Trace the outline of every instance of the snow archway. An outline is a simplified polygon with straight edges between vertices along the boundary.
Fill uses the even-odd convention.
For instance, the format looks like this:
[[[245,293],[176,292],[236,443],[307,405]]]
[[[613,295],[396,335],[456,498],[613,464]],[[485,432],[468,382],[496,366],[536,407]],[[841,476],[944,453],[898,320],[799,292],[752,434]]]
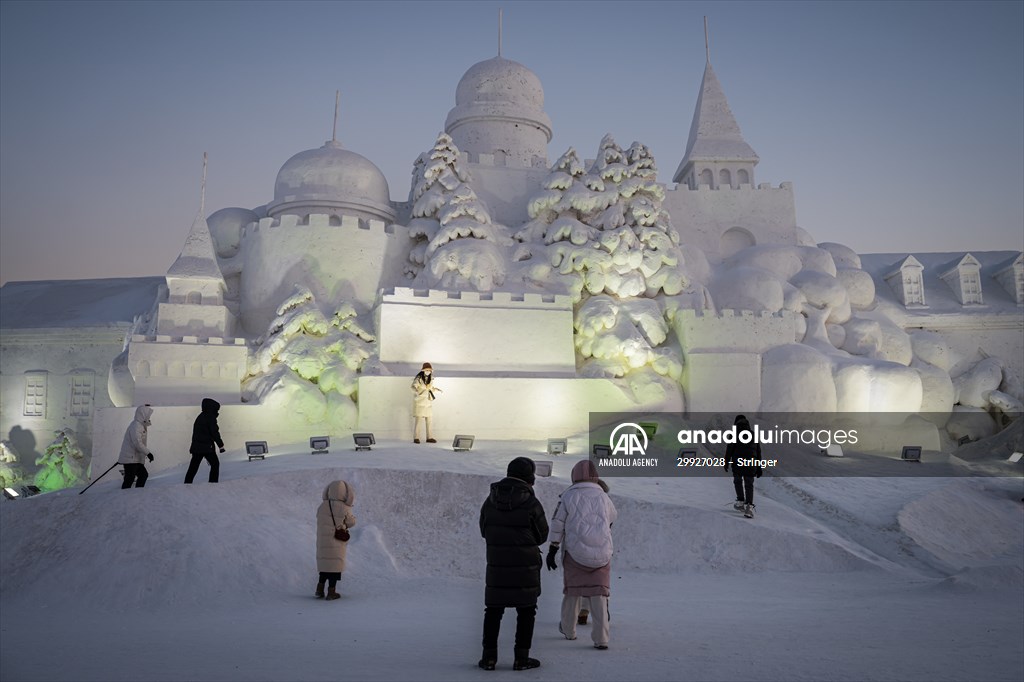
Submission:
[[[756,240],[753,234],[747,229],[740,227],[732,227],[724,232],[720,238],[720,244],[719,251],[722,258],[725,259],[746,248],[756,244]]]

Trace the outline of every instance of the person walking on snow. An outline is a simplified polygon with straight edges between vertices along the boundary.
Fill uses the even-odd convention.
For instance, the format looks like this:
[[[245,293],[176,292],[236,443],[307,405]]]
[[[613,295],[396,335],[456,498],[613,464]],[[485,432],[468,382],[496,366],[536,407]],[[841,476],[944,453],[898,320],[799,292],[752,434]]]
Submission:
[[[214,446],[219,447],[220,454],[225,452],[224,444],[220,435],[217,420],[220,404],[211,398],[203,398],[201,405],[201,412],[194,422],[190,451],[191,457],[184,482],[191,485],[197,473],[201,462],[204,458],[210,463],[209,483],[219,482],[219,460]]]
[[[430,363],[423,363],[421,371],[415,376],[411,386],[414,396],[413,414],[414,418],[414,443],[419,444],[420,440],[419,434],[420,420],[423,419],[425,423],[426,443],[436,443],[432,431],[432,403],[435,398],[435,393],[444,392],[432,382],[432,368]]]
[[[540,661],[529,657],[535,623],[538,599],[541,593],[541,569],[543,561],[539,547],[547,540],[549,530],[543,507],[533,492],[536,466],[528,457],[517,457],[508,464],[507,477],[491,485],[489,494],[480,509],[480,532],[486,542],[485,609],[482,646],[483,653],[478,665],[485,670],[494,670],[497,662],[497,649],[501,620],[506,607],[514,607],[517,612],[513,670],[524,670],[540,667]]]
[[[147,404],[137,408],[133,420],[126,430],[118,459],[118,463],[123,465],[124,475],[122,489],[131,488],[134,482],[137,488],[144,487],[148,477],[148,472],[145,466],[145,460],[152,462],[154,458],[147,445],[148,435],[148,428],[151,424],[151,417],[153,413],[153,408]]]
[[[335,531],[340,528],[349,529],[355,525],[357,520],[352,511],[355,499],[354,486],[343,480],[335,480],[324,489],[321,503],[316,514],[316,558],[319,577],[315,592],[316,598],[325,598],[324,586],[327,582],[326,600],[334,600],[340,598],[336,586],[345,567],[348,542],[338,540],[335,536]]]
[[[582,597],[590,597],[590,611],[593,616],[592,640],[596,649],[608,649],[609,639],[608,599],[610,595],[610,563],[613,551],[611,528],[617,517],[617,510],[602,485],[595,465],[588,459],[579,461],[573,468],[571,474],[572,485],[562,493],[551,522],[551,541],[546,562],[549,570],[557,569],[556,555],[561,547],[563,554],[563,597],[559,630],[569,640],[575,640]]]
[[[726,450],[726,461],[723,469],[728,472],[731,464],[733,469],[733,479],[736,498],[733,508],[743,511],[746,518],[753,518],[754,512],[753,492],[754,478],[761,478],[763,471],[760,465],[753,466],[735,464],[740,459],[761,459],[761,451],[760,444],[753,441],[753,433],[750,424],[745,415],[739,414],[734,421],[737,431],[737,442],[728,444]],[[751,432],[751,440],[747,443],[740,443],[738,437],[741,432]]]

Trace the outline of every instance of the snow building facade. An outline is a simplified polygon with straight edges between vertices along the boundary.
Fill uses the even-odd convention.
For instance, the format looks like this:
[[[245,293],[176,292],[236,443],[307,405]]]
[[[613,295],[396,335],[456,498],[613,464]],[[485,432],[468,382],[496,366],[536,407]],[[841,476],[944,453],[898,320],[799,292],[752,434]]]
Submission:
[[[590,411],[906,411],[945,415],[922,428],[926,446],[989,428],[957,415],[1020,411],[1024,326],[1021,252],[859,255],[841,244],[819,244],[797,224],[792,185],[757,182],[758,156],[744,138],[710,62],[705,68],[689,132],[671,184],[659,183],[653,152],[639,141],[624,149],[607,135],[591,161],[570,148],[552,162],[547,150],[556,124],[545,114],[542,81],[526,66],[499,56],[470,66],[456,86],[455,102],[434,145],[415,158],[409,199],[395,200],[384,176],[372,162],[334,139],[288,158],[278,173],[270,202],[254,208],[228,207],[198,218],[146,312],[137,312],[121,346],[94,363],[97,389],[108,388],[87,425],[77,420],[98,472],[109,466],[136,404],[149,403],[157,408],[149,435],[160,469],[187,461],[189,426],[204,396],[221,402],[221,429],[226,442],[302,443],[314,431],[344,437],[358,429],[385,438],[412,438],[410,379],[422,362],[431,361],[446,391],[434,414],[436,432],[470,432],[481,438],[539,438],[585,432]],[[39,372],[58,364],[51,351],[30,349],[23,323],[4,315],[3,433],[70,427],[66,414],[29,405],[39,394]]]

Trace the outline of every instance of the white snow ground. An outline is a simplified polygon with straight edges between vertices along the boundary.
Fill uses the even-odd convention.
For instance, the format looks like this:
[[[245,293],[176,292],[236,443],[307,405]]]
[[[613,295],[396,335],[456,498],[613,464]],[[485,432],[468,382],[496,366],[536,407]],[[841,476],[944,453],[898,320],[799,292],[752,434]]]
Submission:
[[[476,526],[480,504],[511,458],[524,453],[547,460],[536,443],[478,442],[469,453],[454,453],[448,447],[387,442],[364,454],[336,445],[328,455],[312,456],[301,447],[251,463],[236,451],[223,458],[221,484],[184,486],[182,467],[152,476],[146,488],[121,491],[116,469],[81,496],[76,488],[0,505],[0,680],[484,680],[510,677],[515,612],[505,614],[498,671],[479,670],[485,547]],[[748,521],[732,510],[731,478],[721,477],[678,479],[609,479],[620,517],[614,528],[611,649],[595,651],[586,626],[572,642],[557,633],[562,573],[546,571],[532,653],[543,667],[515,674],[520,680],[1024,680],[1024,481],[1015,478],[761,478],[757,485],[758,518]],[[356,516],[339,602],[315,600],[314,517],[325,484],[342,477],[357,486]],[[550,516],[577,456],[556,458],[553,477],[538,479],[537,492]]]

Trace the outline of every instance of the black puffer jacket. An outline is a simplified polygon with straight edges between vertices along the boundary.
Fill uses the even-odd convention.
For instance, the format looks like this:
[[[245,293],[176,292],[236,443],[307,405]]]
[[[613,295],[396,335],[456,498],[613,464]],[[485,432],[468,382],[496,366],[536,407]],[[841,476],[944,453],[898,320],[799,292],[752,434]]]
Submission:
[[[487,546],[485,605],[513,607],[535,605],[541,592],[541,578],[542,558],[539,546],[546,542],[549,530],[545,513],[531,486],[519,479],[509,477],[491,485],[490,494],[482,506],[480,516],[480,529]]]
[[[202,409],[201,413],[194,422],[190,453],[199,455],[215,453],[215,445],[220,448],[224,447],[219,431],[217,420],[220,404],[215,400],[208,398],[204,398],[201,403]]]
[[[761,466],[741,466],[735,463],[739,459],[761,459],[761,448],[759,443],[752,442],[748,443],[737,443],[728,444],[726,450],[726,465],[732,467],[734,474],[742,476],[762,476],[762,470]],[[737,419],[734,423],[737,428],[737,432],[749,432],[753,434],[749,421],[742,419]]]

